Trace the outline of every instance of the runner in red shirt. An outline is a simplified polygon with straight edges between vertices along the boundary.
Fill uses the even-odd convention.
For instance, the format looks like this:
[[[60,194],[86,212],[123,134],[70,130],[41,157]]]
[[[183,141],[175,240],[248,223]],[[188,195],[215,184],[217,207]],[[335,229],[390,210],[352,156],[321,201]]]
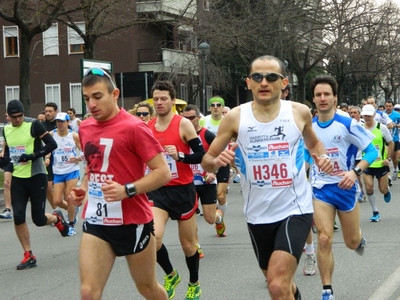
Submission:
[[[103,290],[113,266],[116,256],[126,256],[131,275],[140,293],[147,299],[168,299],[165,291],[156,279],[156,247],[151,209],[145,193],[157,188],[170,180],[170,172],[163,156],[161,147],[144,122],[131,115],[117,105],[119,92],[111,75],[103,69],[94,68],[88,70],[82,82],[83,96],[92,118],[83,121],[80,126],[80,139],[87,166],[87,174],[83,177],[81,188],[75,188],[71,193],[69,199],[74,205],[80,206],[85,199],[83,214],[83,233],[80,248],[81,299],[101,299]],[[146,164],[152,171],[144,176]]]
[[[199,255],[195,246],[196,222],[196,210],[198,206],[195,188],[193,182],[193,175],[190,165],[200,163],[204,153],[204,149],[191,122],[187,119],[173,113],[172,109],[176,99],[176,93],[172,83],[165,81],[158,81],[153,85],[152,92],[155,107],[158,116],[147,123],[155,137],[164,148],[164,153],[173,179],[166,185],[148,194],[150,200],[153,204],[153,211],[155,223],[155,233],[157,241],[157,261],[166,274],[164,287],[170,299],[174,298],[176,285],[181,281],[179,275],[170,262],[167,250],[162,240],[165,229],[165,225],[169,218],[178,221],[179,236],[182,248],[186,257],[186,261],[190,276],[188,291],[185,299],[199,299],[201,291],[198,279],[199,261]],[[189,154],[191,149],[193,153]]]

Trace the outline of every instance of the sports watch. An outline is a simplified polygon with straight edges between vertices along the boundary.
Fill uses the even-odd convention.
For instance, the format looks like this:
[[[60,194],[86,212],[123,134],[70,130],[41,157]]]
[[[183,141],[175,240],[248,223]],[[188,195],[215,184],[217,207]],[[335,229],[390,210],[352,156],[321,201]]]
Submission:
[[[355,175],[360,176],[362,173],[363,172],[361,168],[357,166],[354,166],[352,170],[357,174]]]
[[[127,183],[129,184],[125,184],[125,187],[126,193],[128,196],[130,198],[136,195],[137,193],[137,191],[135,185],[132,183]]]
[[[176,161],[181,162],[184,160],[185,156],[186,155],[182,152],[178,152],[178,160]]]

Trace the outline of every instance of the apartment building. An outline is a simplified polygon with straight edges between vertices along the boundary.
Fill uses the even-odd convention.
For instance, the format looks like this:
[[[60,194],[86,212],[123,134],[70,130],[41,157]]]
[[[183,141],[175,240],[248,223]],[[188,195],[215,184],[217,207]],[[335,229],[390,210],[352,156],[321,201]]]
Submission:
[[[173,80],[179,97],[184,100],[199,104],[199,99],[201,79],[199,75],[201,59],[197,51],[197,41],[195,30],[198,9],[208,9],[208,1],[174,0],[155,0],[146,1],[136,0],[133,7],[138,15],[147,17],[150,22],[118,31],[98,41],[95,47],[95,61],[111,62],[113,72],[121,89],[120,106],[130,109],[134,104],[149,97],[152,83],[160,78]],[[46,102],[56,102],[59,106],[59,111],[65,111],[70,107],[76,108],[78,114],[82,114],[85,109],[81,95],[82,62],[84,47],[83,41],[74,30],[59,22],[54,22],[48,30],[34,37],[31,52],[30,86],[31,96],[31,116],[35,117],[43,109]],[[13,99],[19,99],[19,58],[20,54],[19,31],[16,25],[0,19],[1,33],[0,43],[3,54],[0,58],[0,111],[5,112],[7,103]],[[83,32],[85,29],[84,20],[75,20]],[[213,87],[207,86],[207,94],[211,96]]]

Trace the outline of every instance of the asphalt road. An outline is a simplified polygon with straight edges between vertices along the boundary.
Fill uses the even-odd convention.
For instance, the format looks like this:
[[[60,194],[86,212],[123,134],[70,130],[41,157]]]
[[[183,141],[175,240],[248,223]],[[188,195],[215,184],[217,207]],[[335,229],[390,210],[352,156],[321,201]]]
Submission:
[[[362,258],[344,246],[340,230],[335,234],[333,248],[335,259],[335,269],[333,279],[333,286],[336,299],[369,299],[373,300],[400,299],[400,261],[399,257],[400,241],[399,219],[400,205],[399,198],[400,180],[395,182],[392,189],[393,197],[389,204],[384,203],[381,196],[377,196],[382,219],[379,223],[370,223],[371,209],[369,203],[361,203],[361,226],[368,243]],[[23,252],[15,234],[12,221],[0,220],[0,299],[36,300],[49,299],[79,299],[79,278],[77,258],[81,229],[81,221],[77,227],[78,235],[64,239],[54,227],[38,228],[34,226],[28,214],[31,242],[34,253],[37,257],[38,267],[23,271],[16,271],[15,266],[22,260]],[[226,218],[228,236],[224,238],[217,238],[213,228],[198,215],[199,235],[200,241],[206,257],[200,260],[200,278],[203,294],[201,299],[270,299],[263,277],[259,269],[251,246],[242,211],[242,198],[239,184],[231,184],[228,200],[228,207]],[[117,258],[103,295],[103,299],[141,299],[131,279],[124,258]],[[182,280],[177,289],[175,299],[183,299],[186,291],[186,283],[189,277],[184,258],[178,239],[176,222],[170,221],[166,230],[165,241],[171,260],[180,273]],[[302,274],[303,258],[296,273],[295,278],[304,299],[320,299],[321,287],[319,275],[307,277]],[[162,270],[158,267],[158,278],[161,283],[163,279]]]

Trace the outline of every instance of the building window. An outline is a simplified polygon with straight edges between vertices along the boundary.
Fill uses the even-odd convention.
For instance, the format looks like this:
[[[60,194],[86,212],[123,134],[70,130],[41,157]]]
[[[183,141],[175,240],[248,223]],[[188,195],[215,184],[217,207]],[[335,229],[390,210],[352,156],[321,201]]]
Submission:
[[[187,101],[188,97],[188,89],[187,84],[181,84],[180,87],[180,95],[181,99]]]
[[[209,0],[203,0],[203,8],[205,11],[209,11]]]
[[[68,43],[69,49],[68,47],[69,54],[79,53],[83,53],[84,51],[84,42],[83,40],[77,32],[73,29],[69,27],[67,27],[68,39]],[[83,32],[85,32],[85,24],[82,22],[78,23],[74,24],[79,27],[79,29]]]
[[[4,57],[18,57],[19,55],[18,42],[18,27],[16,26],[3,26],[3,35],[4,53]]]
[[[200,94],[201,90],[199,89],[197,84],[193,84],[192,89],[193,95],[193,99],[195,104],[199,109],[200,107]]]
[[[52,102],[56,103],[58,107],[58,111],[62,111],[61,104],[61,97],[60,84],[45,84],[45,103]]]
[[[54,23],[48,30],[44,31],[42,35],[43,41],[43,54],[44,56],[51,55],[59,55],[59,48],[58,27],[58,23]]]
[[[80,115],[82,114],[82,100],[81,83],[71,83],[69,84],[70,90],[70,107],[71,107],[75,108],[77,114]]]
[[[19,86],[5,86],[6,101],[6,105],[12,100],[19,100]]]

